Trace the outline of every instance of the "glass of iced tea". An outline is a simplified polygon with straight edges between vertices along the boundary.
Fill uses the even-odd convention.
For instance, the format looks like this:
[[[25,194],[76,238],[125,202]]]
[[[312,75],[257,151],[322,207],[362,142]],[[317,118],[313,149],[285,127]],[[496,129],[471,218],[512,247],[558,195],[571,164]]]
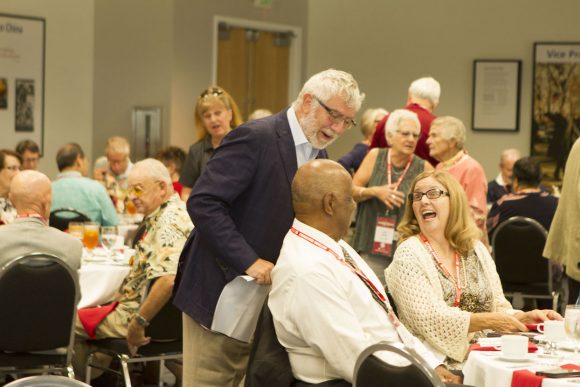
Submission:
[[[99,224],[94,222],[85,222],[84,225],[83,241],[84,245],[89,252],[90,253],[98,245],[99,237]]]
[[[82,241],[84,237],[84,223],[82,222],[69,222],[68,227],[68,234]]]

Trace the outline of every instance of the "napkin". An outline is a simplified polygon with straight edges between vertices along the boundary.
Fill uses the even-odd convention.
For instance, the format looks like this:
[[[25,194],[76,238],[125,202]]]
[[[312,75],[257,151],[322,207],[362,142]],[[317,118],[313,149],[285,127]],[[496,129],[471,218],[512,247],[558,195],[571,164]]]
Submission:
[[[475,351],[501,351],[501,346],[483,346],[478,343],[476,343],[471,345],[470,350]],[[532,353],[537,351],[538,347],[533,343],[532,342],[528,342],[528,353]]]
[[[532,372],[528,370],[518,370],[513,372],[511,384],[511,387],[541,387],[544,376],[539,376]]]
[[[95,339],[95,332],[96,328],[101,321],[116,308],[119,302],[114,302],[107,305],[101,306],[78,309],[77,313],[80,320],[85,330],[91,339]]]
[[[575,364],[564,364],[559,367],[563,369],[574,370],[580,370],[580,366]]]
[[[529,329],[527,330],[534,332],[538,332],[538,324],[532,324],[528,323],[524,325]]]

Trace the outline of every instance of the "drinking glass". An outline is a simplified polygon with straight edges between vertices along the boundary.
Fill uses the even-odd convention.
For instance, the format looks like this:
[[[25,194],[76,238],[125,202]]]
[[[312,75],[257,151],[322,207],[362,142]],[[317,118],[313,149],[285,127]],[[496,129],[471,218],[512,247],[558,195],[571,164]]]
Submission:
[[[116,243],[118,235],[117,228],[116,226],[101,226],[100,233],[101,231],[101,240],[103,247],[105,247],[110,252]]]
[[[575,358],[578,358],[578,351],[580,336],[580,306],[576,305],[567,305],[565,312],[565,328],[567,336],[574,341],[574,350]]]
[[[84,225],[83,241],[84,245],[89,252],[89,255],[92,255],[92,250],[98,245],[99,237],[99,224],[94,222],[85,222]]]
[[[84,236],[84,223],[82,222],[69,222],[68,227],[68,234],[82,241]]]

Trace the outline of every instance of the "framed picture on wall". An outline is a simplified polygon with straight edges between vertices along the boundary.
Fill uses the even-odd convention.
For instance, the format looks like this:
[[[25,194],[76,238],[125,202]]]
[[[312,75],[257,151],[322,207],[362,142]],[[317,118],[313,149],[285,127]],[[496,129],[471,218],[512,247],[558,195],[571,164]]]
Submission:
[[[543,183],[550,185],[561,185],[564,168],[571,147],[580,135],[580,42],[539,42],[534,44],[533,94],[531,155],[537,157],[541,162],[543,174]]]
[[[472,126],[473,130],[486,131],[504,131],[513,132],[519,130],[519,112],[520,98],[521,60],[505,60],[479,59],[474,61],[473,70],[473,93]]]
[[[13,148],[19,141],[27,139],[35,141],[39,146],[42,155],[44,152],[43,146],[44,132],[44,105],[45,37],[46,21],[42,18],[5,14],[0,13],[0,130],[3,146],[7,148]]]

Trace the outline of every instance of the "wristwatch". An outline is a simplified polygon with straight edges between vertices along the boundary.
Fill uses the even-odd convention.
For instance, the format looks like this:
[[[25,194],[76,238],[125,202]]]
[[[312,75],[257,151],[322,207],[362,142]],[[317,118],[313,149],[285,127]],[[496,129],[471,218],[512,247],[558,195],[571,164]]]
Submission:
[[[137,312],[134,316],[134,318],[140,326],[146,327],[150,325],[150,322],[138,313]]]

